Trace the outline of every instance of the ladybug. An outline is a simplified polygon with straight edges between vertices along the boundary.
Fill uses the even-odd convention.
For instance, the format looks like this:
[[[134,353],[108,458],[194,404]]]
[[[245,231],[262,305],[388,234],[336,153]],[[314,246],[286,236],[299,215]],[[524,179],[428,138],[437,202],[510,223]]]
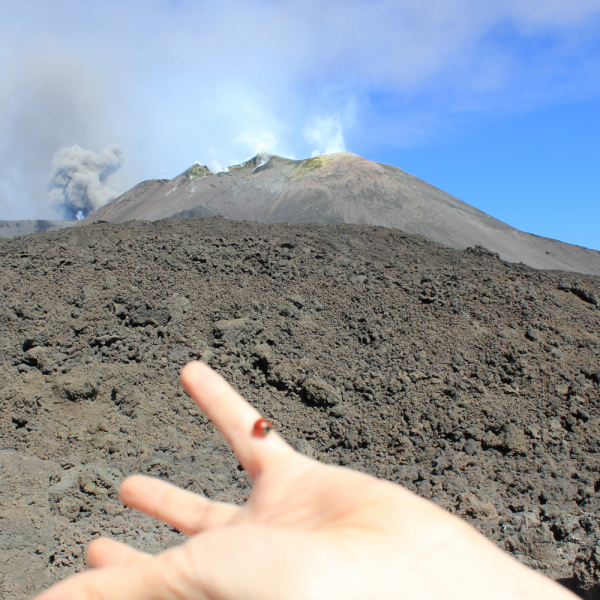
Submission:
[[[253,436],[258,437],[265,437],[273,428],[271,421],[265,418],[259,418],[254,424],[252,432]]]

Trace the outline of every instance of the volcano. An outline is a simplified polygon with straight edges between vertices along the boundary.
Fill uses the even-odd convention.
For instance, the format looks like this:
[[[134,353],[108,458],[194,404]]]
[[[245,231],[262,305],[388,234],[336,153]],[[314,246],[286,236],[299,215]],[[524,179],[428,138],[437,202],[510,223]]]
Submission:
[[[232,220],[266,223],[364,224],[397,229],[406,233],[419,234],[428,239],[456,249],[481,246],[509,262],[522,263],[538,269],[573,271],[600,276],[600,252],[521,231],[491,216],[394,166],[372,162],[352,153],[335,153],[302,160],[292,160],[263,153],[242,164],[231,166],[224,172],[213,173],[205,166],[196,164],[172,180],[162,179],[144,181],[79,222],[63,222],[64,226],[92,223],[99,220],[117,223],[134,220],[186,219],[192,217],[221,216]],[[7,237],[37,231],[30,221],[26,227],[16,227],[20,222],[0,222],[0,236]]]

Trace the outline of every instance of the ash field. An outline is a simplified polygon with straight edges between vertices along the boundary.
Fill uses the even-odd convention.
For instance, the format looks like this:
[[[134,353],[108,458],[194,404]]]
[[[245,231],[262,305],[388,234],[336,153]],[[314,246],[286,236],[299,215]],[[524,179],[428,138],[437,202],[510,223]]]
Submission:
[[[504,261],[484,248],[450,249],[418,235],[367,225],[263,224],[213,218],[102,223],[0,241],[0,596],[6,600],[24,600],[53,582],[84,569],[84,547],[96,536],[107,535],[154,553],[178,542],[182,535],[121,505],[117,493],[120,481],[129,474],[146,473],[215,499],[242,503],[250,492],[250,481],[218,432],[199,412],[180,386],[177,373],[186,362],[200,358],[215,368],[267,417],[298,450],[323,462],[345,465],[403,485],[463,518],[519,560],[589,598],[597,597],[600,574],[600,277],[572,272],[542,271]]]

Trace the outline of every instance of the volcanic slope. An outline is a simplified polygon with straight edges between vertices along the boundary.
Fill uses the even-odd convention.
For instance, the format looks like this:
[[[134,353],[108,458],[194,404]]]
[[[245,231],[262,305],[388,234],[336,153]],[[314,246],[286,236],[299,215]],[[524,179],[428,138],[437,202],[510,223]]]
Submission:
[[[214,174],[204,166],[196,165],[172,180],[154,180],[143,182],[88,217],[85,222],[100,220],[119,222],[134,219],[155,220],[168,217],[180,219],[218,215],[237,220],[247,220],[267,223],[292,222],[367,224],[395,228],[408,233],[416,233],[450,247],[461,249],[479,245],[499,254],[504,260],[524,263],[540,269],[560,269],[600,275],[600,252],[522,232],[486,214],[396,167],[372,162],[351,153],[339,153],[303,160],[293,160],[262,154],[243,164],[230,167],[228,172]]]
[[[600,278],[563,272],[544,272],[505,262],[483,249],[455,250],[397,230],[355,225],[268,225],[213,218],[103,224],[33,235],[0,242],[0,515],[0,596],[6,600],[22,600],[52,582],[83,569],[84,547],[102,533],[152,552],[179,542],[183,536],[119,504],[118,483],[132,472],[154,475],[211,498],[241,503],[250,491],[250,481],[221,437],[182,391],[177,373],[188,360],[200,358],[219,370],[300,451],[321,461],[348,466],[404,485],[463,518],[524,563],[583,592],[599,583],[600,491]]]

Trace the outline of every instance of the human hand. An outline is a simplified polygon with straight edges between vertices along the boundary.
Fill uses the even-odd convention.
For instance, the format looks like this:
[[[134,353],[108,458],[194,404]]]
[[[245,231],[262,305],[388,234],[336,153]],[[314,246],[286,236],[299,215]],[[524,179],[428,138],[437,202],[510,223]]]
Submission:
[[[402,487],[345,468],[324,465],[295,452],[274,430],[263,438],[251,436],[253,425],[261,415],[232,389],[223,378],[202,363],[190,363],[180,374],[185,389],[225,436],[255,485],[244,507],[211,501],[156,479],[137,475],[124,480],[119,493],[124,503],[164,521],[191,537],[183,544],[152,557],[115,541],[103,538],[93,541],[86,556],[91,570],[61,582],[39,596],[36,600],[239,600],[322,600],[375,598],[379,600],[525,599],[542,598],[546,600],[576,598],[569,591],[518,563],[462,521]]]

